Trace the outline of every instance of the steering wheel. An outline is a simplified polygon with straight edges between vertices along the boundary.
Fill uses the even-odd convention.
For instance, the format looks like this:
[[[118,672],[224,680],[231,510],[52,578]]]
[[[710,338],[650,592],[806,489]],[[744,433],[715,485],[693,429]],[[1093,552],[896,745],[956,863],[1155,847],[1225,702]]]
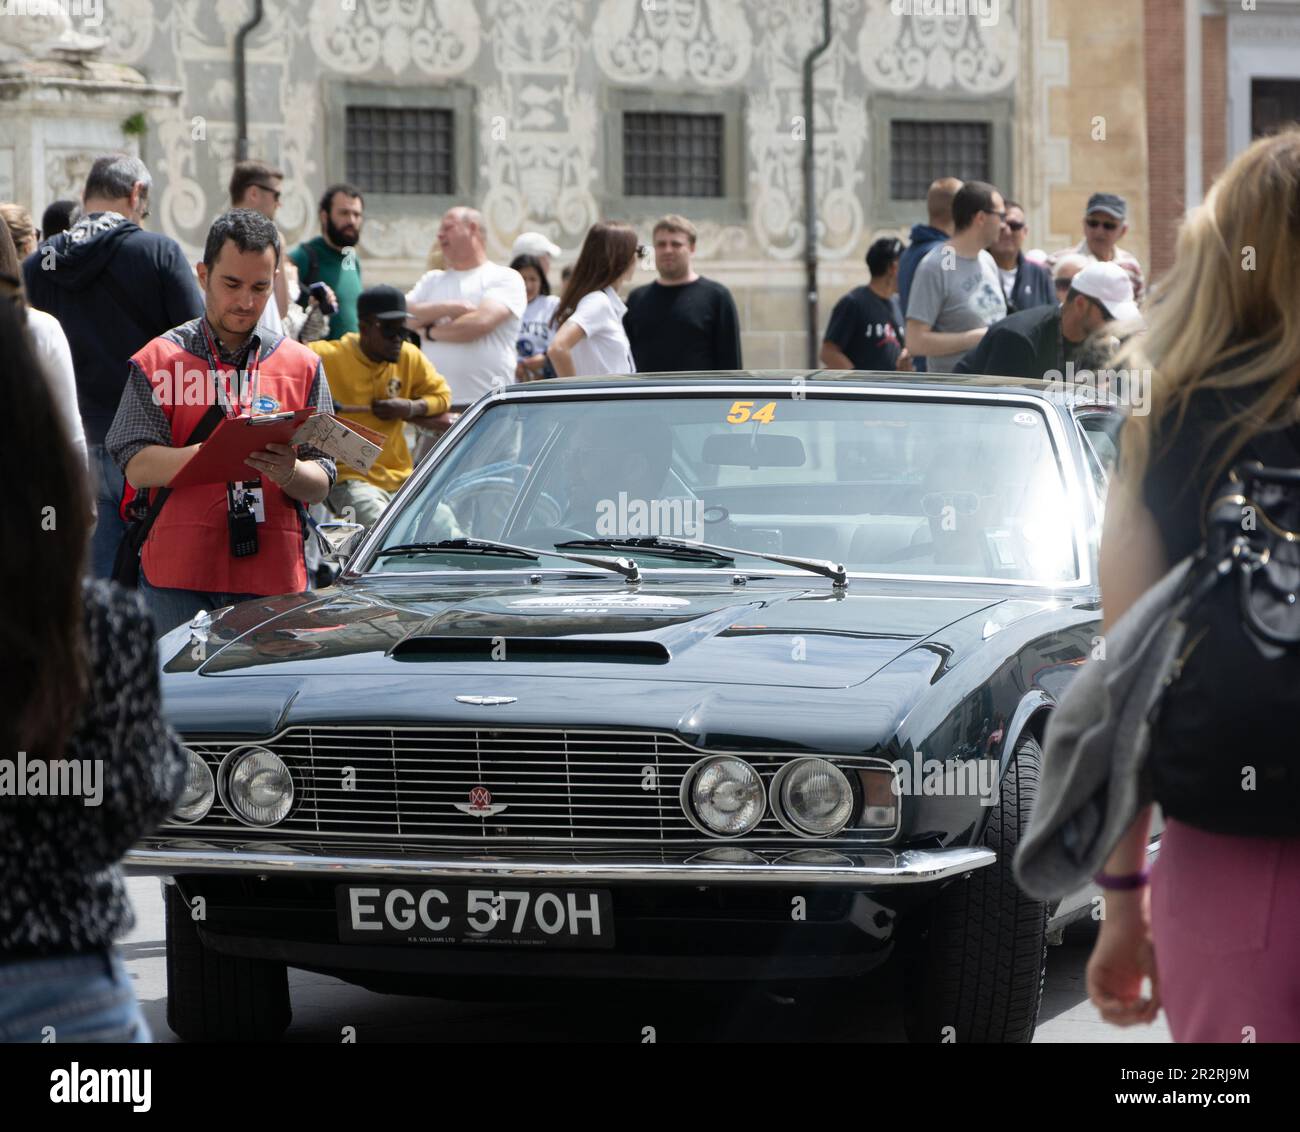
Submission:
[[[449,506],[455,514],[461,527],[475,528],[474,518],[481,514],[498,515],[503,521],[517,500],[519,492],[519,484],[509,477],[493,477],[478,480],[470,479],[454,486],[444,494],[439,501]],[[558,502],[548,492],[538,494],[536,511],[543,520],[557,521],[563,512]],[[461,510],[467,512],[462,519]]]

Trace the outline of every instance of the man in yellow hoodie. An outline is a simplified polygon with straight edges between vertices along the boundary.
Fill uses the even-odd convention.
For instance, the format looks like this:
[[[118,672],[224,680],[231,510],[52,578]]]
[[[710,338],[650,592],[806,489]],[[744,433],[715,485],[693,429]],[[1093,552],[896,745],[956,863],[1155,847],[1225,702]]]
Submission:
[[[402,426],[409,420],[418,427],[433,427],[449,407],[451,397],[448,385],[418,347],[405,340],[407,312],[404,293],[391,286],[378,285],[363,291],[356,300],[359,330],[335,340],[320,340],[306,344],[321,357],[338,416],[346,416],[386,436],[386,443],[367,474],[339,464],[337,480],[327,499],[331,510],[370,528],[414,468]]]

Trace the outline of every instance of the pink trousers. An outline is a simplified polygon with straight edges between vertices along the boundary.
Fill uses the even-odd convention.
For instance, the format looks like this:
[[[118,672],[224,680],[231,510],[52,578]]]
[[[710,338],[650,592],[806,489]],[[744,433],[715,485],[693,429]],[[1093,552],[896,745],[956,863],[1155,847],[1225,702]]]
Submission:
[[[1153,940],[1162,1001],[1174,1039],[1179,1042],[1300,1042],[1300,837],[1246,837],[1208,833],[1167,818],[1152,878],[1151,907]]]

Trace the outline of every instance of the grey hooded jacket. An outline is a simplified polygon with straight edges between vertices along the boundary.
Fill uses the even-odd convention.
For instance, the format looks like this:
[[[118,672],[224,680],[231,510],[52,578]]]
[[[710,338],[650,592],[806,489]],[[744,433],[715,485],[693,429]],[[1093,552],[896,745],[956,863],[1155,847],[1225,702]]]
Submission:
[[[1055,900],[1085,885],[1100,869],[1141,808],[1153,801],[1145,764],[1150,742],[1149,718],[1178,657],[1186,626],[1179,614],[1187,602],[1179,598],[1193,559],[1178,562],[1158,583],[1140,597],[1104,637],[1104,655],[1085,664],[1070,685],[1048,723],[1039,790],[1027,833],[1013,860],[1014,875],[1024,891],[1038,899]]]

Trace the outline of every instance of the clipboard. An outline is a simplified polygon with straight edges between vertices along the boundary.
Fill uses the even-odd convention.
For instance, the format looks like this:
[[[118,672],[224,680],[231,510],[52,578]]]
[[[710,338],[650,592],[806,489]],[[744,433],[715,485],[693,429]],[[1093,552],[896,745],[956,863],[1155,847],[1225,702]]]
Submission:
[[[245,463],[247,456],[265,449],[268,443],[291,444],[298,430],[307,419],[316,414],[315,407],[301,410],[255,416],[241,416],[223,419],[193,457],[166,485],[173,490],[202,484],[235,482],[256,478],[257,472]]]

